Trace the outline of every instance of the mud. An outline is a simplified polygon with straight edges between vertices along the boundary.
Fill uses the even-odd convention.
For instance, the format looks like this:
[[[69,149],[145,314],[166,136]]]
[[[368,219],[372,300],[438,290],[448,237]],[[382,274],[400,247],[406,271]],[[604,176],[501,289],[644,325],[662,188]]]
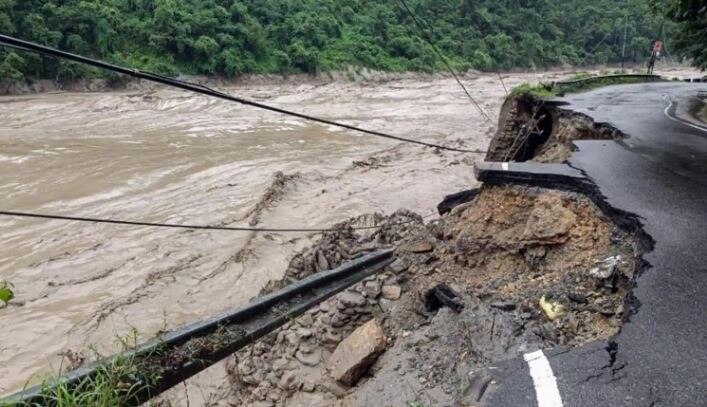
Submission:
[[[328,235],[293,257],[282,284],[340,264],[353,254],[393,245],[399,258],[385,272],[372,277],[319,306],[248,349],[239,352],[227,362],[228,379],[208,401],[212,404],[314,406],[364,406],[374,402],[381,405],[405,406],[415,402],[443,406],[469,405],[482,397],[487,384],[484,373],[491,365],[548,346],[576,346],[613,336],[620,327],[630,282],[637,267],[636,259],[640,254],[635,236],[618,228],[588,198],[572,193],[522,187],[484,187],[472,202],[459,206],[441,219],[424,224],[419,216],[403,211],[386,220],[374,214],[351,220],[349,225],[366,225],[373,220],[395,223],[405,219],[417,220],[410,224],[362,235],[352,230]],[[374,318],[383,324],[389,348],[354,387],[343,386],[330,378],[327,367],[328,358],[344,338],[364,323]],[[445,283],[461,294],[462,313],[446,308],[430,312],[423,305],[426,292],[439,283]],[[542,297],[562,305],[566,312],[552,321],[539,304]],[[607,269],[607,259],[617,259]],[[161,402],[170,406],[168,397]]]
[[[574,148],[573,141],[578,140],[617,140],[624,137],[608,124],[596,124],[588,116],[574,112],[565,112],[556,103],[540,100],[530,97],[519,97],[506,100],[500,114],[500,131],[492,141],[485,160],[498,162],[509,161],[530,161],[542,163],[562,163],[568,159]]]

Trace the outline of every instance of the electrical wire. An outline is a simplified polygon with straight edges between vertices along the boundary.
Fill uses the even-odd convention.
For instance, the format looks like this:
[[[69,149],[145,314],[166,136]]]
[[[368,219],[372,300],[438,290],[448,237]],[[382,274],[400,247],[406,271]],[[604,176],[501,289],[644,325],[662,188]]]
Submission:
[[[476,100],[472,96],[464,84],[463,84],[447,59],[432,41],[428,31],[431,31],[431,26],[425,21],[419,18],[415,14],[404,0],[398,0],[399,2],[411,17],[413,21],[420,31],[422,31],[425,35],[423,38],[432,48],[441,60],[445,66],[466,94],[469,99],[489,122],[493,124],[493,121]]]
[[[217,91],[206,86],[164,76],[132,68],[128,68],[56,49],[2,34],[0,34],[0,46],[7,46],[61,59],[65,59],[119,73],[125,75],[186,90],[270,111],[281,114],[363,133],[370,135],[449,151],[479,154],[483,154],[487,151],[477,149],[464,149],[445,146],[392,135],[381,132],[366,129],[304,114],[286,110]]]
[[[29,218],[55,220],[72,221],[131,226],[167,228],[196,230],[231,231],[265,233],[319,233],[336,232],[344,230],[374,230],[397,226],[402,226],[416,222],[416,220],[374,226],[360,227],[348,227],[319,229],[313,228],[264,228],[242,227],[211,226],[205,225],[184,225],[165,223],[157,223],[111,219],[69,216],[56,215],[10,211],[0,211],[0,216]],[[421,218],[426,219],[435,215],[431,214]]]

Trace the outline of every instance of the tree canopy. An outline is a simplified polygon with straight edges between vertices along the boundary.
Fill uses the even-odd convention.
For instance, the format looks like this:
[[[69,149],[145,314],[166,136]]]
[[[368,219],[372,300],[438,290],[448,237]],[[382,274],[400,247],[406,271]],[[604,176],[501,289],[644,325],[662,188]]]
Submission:
[[[703,0],[653,0],[653,5],[656,10],[662,13],[676,24],[673,45],[674,50],[681,56],[691,59],[694,65],[702,69],[707,69],[707,3]]]
[[[432,26],[429,34],[419,30],[397,0],[0,0],[0,32],[78,53],[163,74],[204,74],[230,77],[245,73],[314,72],[341,69],[351,65],[389,71],[437,71],[443,69],[442,63],[424,39],[429,38],[446,55],[456,69],[503,70],[514,68],[540,68],[564,64],[620,62],[624,31],[627,26],[626,60],[643,62],[658,23],[646,0],[427,0],[408,0],[412,10]],[[0,78],[50,78],[64,80],[105,75],[90,68],[15,51],[1,50],[0,55]]]

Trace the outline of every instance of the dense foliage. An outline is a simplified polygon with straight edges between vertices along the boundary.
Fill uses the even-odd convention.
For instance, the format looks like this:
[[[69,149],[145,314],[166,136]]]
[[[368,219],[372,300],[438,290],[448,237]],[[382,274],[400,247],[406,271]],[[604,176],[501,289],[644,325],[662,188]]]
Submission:
[[[245,73],[305,72],[340,69],[352,65],[390,71],[433,71],[442,69],[443,65],[397,0],[12,0],[0,0],[0,32],[86,55],[166,74],[201,74],[231,76]],[[627,30],[627,60],[644,61],[657,24],[646,0],[430,0],[408,0],[413,10],[433,27],[431,40],[446,54],[457,69],[502,70],[513,68],[538,68],[562,64],[605,63],[620,61],[625,26]],[[67,80],[100,74],[85,67],[14,51],[2,50],[0,54],[0,78],[53,78]]]
[[[678,54],[691,59],[694,65],[703,69],[707,69],[707,2],[704,0],[652,0],[656,10],[663,13],[670,19],[676,23],[676,33],[673,45]]]

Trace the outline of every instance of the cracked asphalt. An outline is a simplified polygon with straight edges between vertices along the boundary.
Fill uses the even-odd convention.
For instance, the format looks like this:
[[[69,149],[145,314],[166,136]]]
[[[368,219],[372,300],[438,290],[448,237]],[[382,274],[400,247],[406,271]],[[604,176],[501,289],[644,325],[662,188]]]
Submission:
[[[629,303],[630,315],[619,334],[609,342],[596,342],[580,348],[544,350],[565,407],[630,406],[707,406],[707,249],[707,130],[683,122],[674,116],[675,108],[698,92],[707,90],[707,84],[669,82],[608,87],[560,99],[564,109],[586,114],[599,123],[609,123],[628,136],[620,141],[595,140],[575,142],[577,149],[569,159],[569,165],[584,174],[597,188],[606,204],[617,210],[635,214],[654,245],[643,257],[647,264],[638,278]],[[496,388],[484,404],[491,406],[537,406],[541,403],[523,358],[498,366],[495,372]],[[555,171],[548,166],[547,173]]]

